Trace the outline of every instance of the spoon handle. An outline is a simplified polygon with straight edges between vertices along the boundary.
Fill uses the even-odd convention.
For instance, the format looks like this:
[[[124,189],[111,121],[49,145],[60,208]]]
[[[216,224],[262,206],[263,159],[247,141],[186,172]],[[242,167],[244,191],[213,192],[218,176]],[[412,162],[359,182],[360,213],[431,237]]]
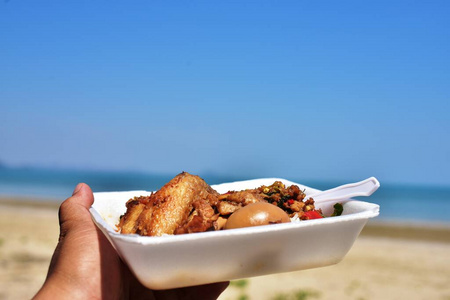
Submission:
[[[374,176],[359,182],[347,184],[340,186],[311,195],[307,195],[307,198],[312,197],[316,203],[320,202],[337,201],[347,200],[353,197],[360,196],[369,196],[373,193],[379,188],[380,184]]]

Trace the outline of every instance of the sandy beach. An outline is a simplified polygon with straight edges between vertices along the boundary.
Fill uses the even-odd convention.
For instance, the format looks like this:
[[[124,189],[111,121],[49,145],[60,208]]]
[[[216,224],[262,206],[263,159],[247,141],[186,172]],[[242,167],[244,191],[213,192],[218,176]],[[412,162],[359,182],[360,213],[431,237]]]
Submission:
[[[233,281],[230,286],[221,296],[220,300],[255,299],[416,299],[450,299],[450,225],[425,226],[402,224],[369,222],[345,258],[336,265],[320,268]],[[0,299],[27,299],[33,296],[41,286],[45,278],[49,262],[58,238],[58,205],[50,202],[34,203],[16,199],[0,199]]]

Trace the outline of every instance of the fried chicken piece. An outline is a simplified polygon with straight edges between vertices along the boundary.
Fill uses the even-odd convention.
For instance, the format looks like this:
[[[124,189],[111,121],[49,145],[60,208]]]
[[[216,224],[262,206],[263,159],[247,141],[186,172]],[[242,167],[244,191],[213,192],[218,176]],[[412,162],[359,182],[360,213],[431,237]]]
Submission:
[[[210,211],[214,212],[213,206],[217,204],[218,193],[214,190],[200,177],[184,172],[176,176],[159,190],[151,195],[144,206],[136,204],[130,205],[131,210],[121,217],[119,227],[122,233],[134,233],[149,236],[160,236],[164,234],[175,234],[178,228],[184,226],[184,229],[179,231],[193,231],[200,230],[200,224],[204,227],[211,226],[212,228],[214,219]],[[136,217],[139,208],[142,211],[137,219]],[[135,226],[131,225],[135,219]],[[123,225],[126,225],[125,231]]]
[[[210,229],[214,229],[215,225],[214,223],[218,218],[220,214],[216,214],[214,208],[210,205],[208,201],[200,200],[193,203],[194,209],[185,223],[180,226],[175,230],[175,234],[182,234],[187,233],[202,232],[206,231]]]
[[[238,203],[243,204],[244,206],[249,204],[251,203],[255,203],[264,200],[264,199],[259,191],[260,190],[252,189],[251,190],[235,191],[231,191],[225,194],[220,195],[219,198],[220,201],[226,200],[226,201]]]
[[[219,216],[217,220],[214,223],[214,230],[220,230],[224,228],[227,221],[227,218],[226,218]]]
[[[232,202],[226,200],[222,200],[217,204],[217,208],[220,214],[224,216],[230,215],[231,214],[243,206],[240,203]]]
[[[194,207],[194,202],[204,200],[208,203],[215,202],[214,198],[217,198],[218,193],[209,186],[204,180],[199,177],[184,172],[178,175],[153,195],[154,199],[154,211],[152,215],[152,219],[147,229],[148,235],[155,236],[159,236],[163,234],[174,234],[175,230],[188,218]]]
[[[135,225],[136,231],[135,233],[142,235],[148,235],[147,228],[148,230],[148,224],[150,224],[151,223],[154,207],[151,202],[147,204],[137,220],[136,227]]]
[[[123,234],[132,234],[138,232],[138,220],[140,217],[146,206],[146,203],[148,203],[150,197],[140,196],[129,200],[126,204],[127,210],[125,214],[121,217],[118,226]]]
[[[219,196],[219,202],[217,205],[218,212],[222,215],[229,215],[238,209],[249,204],[259,202],[264,200],[263,196],[259,192],[258,190],[245,190],[241,191],[233,191],[223,194]]]

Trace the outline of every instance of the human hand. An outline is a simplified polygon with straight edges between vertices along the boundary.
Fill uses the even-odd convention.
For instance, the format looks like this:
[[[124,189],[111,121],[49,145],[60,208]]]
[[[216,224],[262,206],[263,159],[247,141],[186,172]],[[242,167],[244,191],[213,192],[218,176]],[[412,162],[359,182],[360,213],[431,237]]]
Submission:
[[[52,258],[45,283],[34,299],[168,299],[215,299],[229,286],[227,282],[191,287],[160,291],[153,291],[146,288],[137,281],[128,268],[121,260],[114,249],[106,238],[93,223],[89,210],[94,200],[92,191],[88,185],[80,182],[75,189],[73,195],[62,203],[59,210],[60,230],[59,241]]]

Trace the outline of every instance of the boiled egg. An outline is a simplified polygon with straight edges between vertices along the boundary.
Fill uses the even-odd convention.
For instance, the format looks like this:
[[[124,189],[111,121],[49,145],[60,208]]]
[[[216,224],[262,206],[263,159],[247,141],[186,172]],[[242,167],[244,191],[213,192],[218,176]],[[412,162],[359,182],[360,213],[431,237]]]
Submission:
[[[280,208],[275,205],[265,202],[256,202],[243,207],[231,214],[226,223],[224,229],[232,229],[236,228],[256,226],[290,222],[290,219],[287,213]]]

